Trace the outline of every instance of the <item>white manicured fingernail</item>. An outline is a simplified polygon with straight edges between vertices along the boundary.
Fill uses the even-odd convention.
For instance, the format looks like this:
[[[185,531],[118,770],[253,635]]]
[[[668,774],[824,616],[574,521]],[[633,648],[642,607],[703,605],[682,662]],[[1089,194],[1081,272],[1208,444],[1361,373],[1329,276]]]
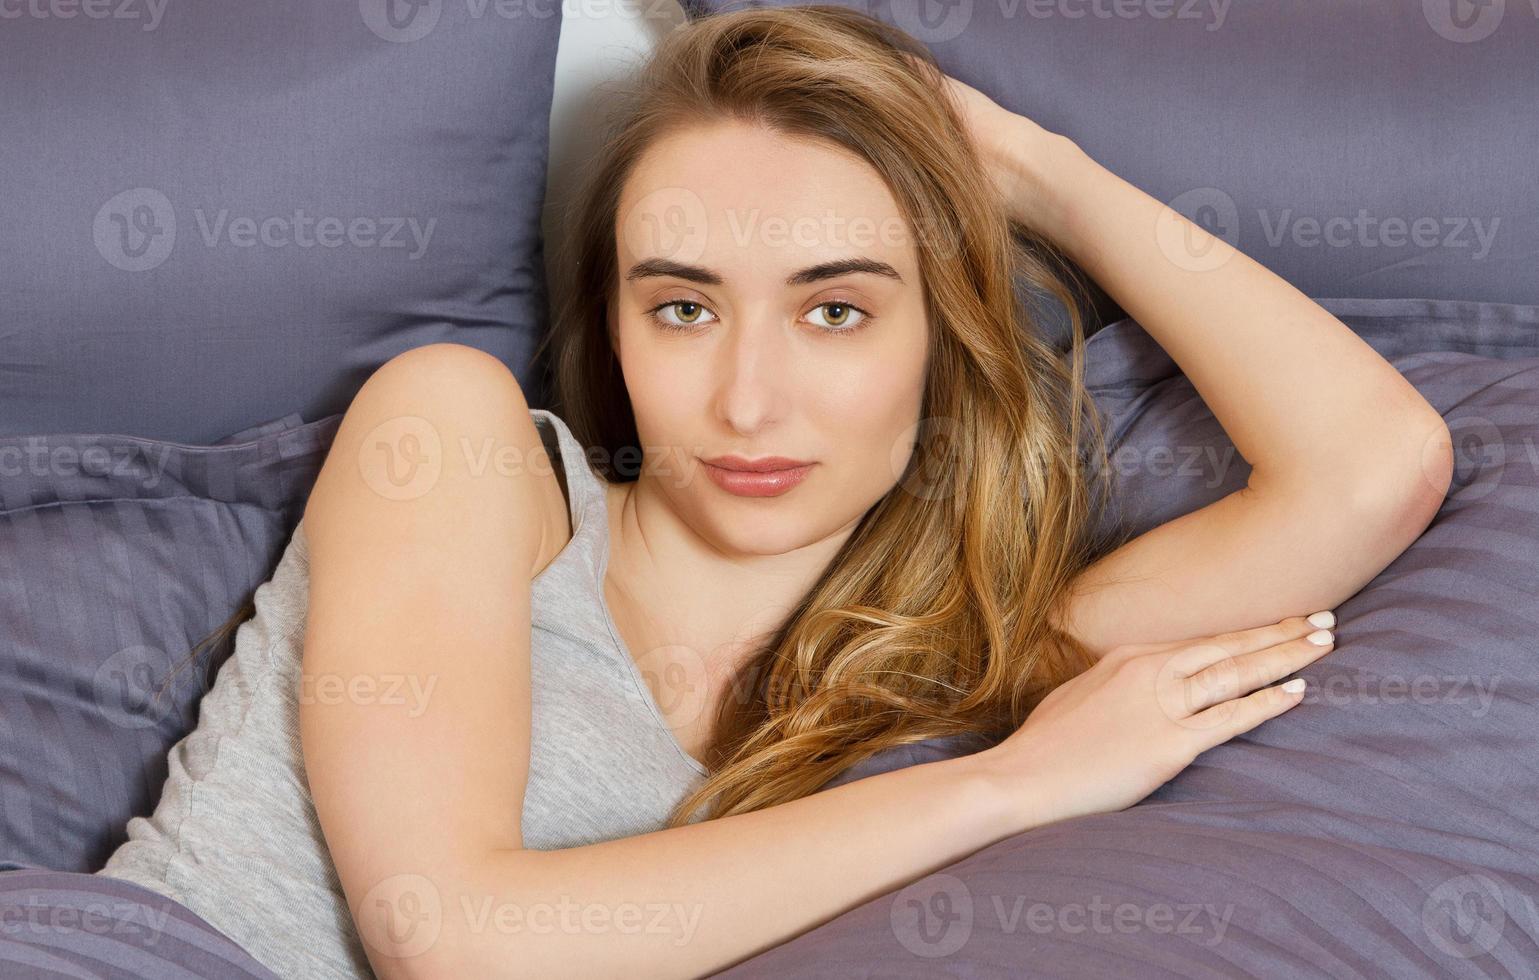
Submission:
[[[1332,642],[1333,634],[1328,630],[1324,629],[1320,629],[1315,631],[1307,636],[1308,641],[1315,645],[1322,646],[1328,645]]]
[[[1329,628],[1335,626],[1336,620],[1333,611],[1328,610],[1315,613],[1306,618],[1311,625],[1322,628]]]
[[[1284,683],[1281,686],[1283,690],[1289,693],[1297,693],[1301,692],[1305,689],[1306,683],[1303,678],[1295,678]]]

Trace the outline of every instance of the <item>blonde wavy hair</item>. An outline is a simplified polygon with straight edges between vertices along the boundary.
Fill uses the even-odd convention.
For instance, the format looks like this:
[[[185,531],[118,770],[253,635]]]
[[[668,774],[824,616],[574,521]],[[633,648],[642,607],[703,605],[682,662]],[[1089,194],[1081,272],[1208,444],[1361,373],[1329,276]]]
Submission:
[[[613,108],[605,139],[579,179],[553,265],[552,329],[537,353],[550,373],[555,405],[606,480],[617,483],[616,453],[640,446],[631,404],[608,335],[606,309],[617,288],[616,218],[621,190],[645,149],[672,131],[718,120],[738,120],[842,147],[864,159],[883,178],[914,230],[930,328],[930,361],[917,446],[902,479],[862,519],[844,546],[776,634],[744,664],[714,721],[708,777],[670,816],[669,826],[767,807],[811,794],[850,766],[885,749],[943,736],[1006,737],[1047,693],[1091,664],[1087,650],[1048,623],[1078,573],[1127,536],[1098,529],[1108,490],[1102,427],[1083,385],[1085,284],[1052,243],[1009,220],[927,50],[904,32],[848,7],[813,6],[738,9],[692,21],[666,36]],[[1069,315],[1072,338],[1066,353],[1044,339],[1016,284],[1056,298]]]

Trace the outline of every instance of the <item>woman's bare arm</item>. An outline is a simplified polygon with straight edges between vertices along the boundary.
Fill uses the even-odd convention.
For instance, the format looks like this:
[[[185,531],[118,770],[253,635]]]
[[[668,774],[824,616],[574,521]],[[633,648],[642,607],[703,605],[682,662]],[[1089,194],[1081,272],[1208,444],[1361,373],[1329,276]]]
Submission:
[[[1270,270],[1097,163],[1071,141],[979,99],[958,86],[983,142],[1015,219],[1046,234],[1076,260],[1178,363],[1252,469],[1245,488],[1141,535],[1087,570],[1077,582],[1065,627],[1097,652],[1125,643],[1166,641],[1255,626],[1302,609],[1328,610],[1358,591],[1418,538],[1443,502],[1454,469],[1450,434],[1441,417],[1402,375],[1342,322]]]
[[[534,515],[542,497],[534,472],[550,466],[517,382],[496,359],[468,348],[442,344],[416,349],[388,362],[366,383],[349,409],[304,513],[312,571],[303,668],[306,689],[357,692],[345,697],[301,699],[299,728],[313,801],[350,907],[382,979],[551,976],[694,976],[723,968],[1011,834],[1051,819],[1052,792],[1023,773],[1003,780],[977,756],[937,762],[872,777],[766,810],[551,853],[524,850],[520,825],[529,754],[530,577],[546,547]],[[403,680],[431,693],[424,704],[372,696]]]

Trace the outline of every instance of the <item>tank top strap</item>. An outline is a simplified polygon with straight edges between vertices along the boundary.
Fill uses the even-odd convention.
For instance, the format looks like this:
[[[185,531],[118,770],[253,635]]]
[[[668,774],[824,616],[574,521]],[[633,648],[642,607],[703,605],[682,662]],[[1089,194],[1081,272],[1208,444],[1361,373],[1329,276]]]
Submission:
[[[565,476],[565,489],[574,535],[583,518],[598,505],[604,506],[604,483],[588,464],[586,451],[562,418],[553,412],[543,409],[530,409],[531,413],[549,448],[551,440],[547,432],[554,432],[559,461],[555,462]]]
[[[626,656],[617,646],[606,618],[602,592],[609,547],[607,505],[604,482],[588,465],[586,452],[562,418],[544,408],[530,410],[554,463],[565,476],[566,493],[573,537],[533,581],[532,625],[583,641],[586,645],[618,662]]]

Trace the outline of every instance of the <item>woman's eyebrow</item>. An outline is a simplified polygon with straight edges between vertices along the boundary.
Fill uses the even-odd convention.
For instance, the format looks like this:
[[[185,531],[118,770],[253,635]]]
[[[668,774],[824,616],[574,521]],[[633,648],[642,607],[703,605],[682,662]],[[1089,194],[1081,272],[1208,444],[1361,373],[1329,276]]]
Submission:
[[[829,261],[805,268],[794,273],[786,279],[786,286],[804,285],[843,275],[862,273],[878,275],[902,282],[902,277],[893,266],[887,263],[863,257]],[[704,285],[721,285],[724,278],[716,271],[663,258],[650,258],[636,262],[624,276],[628,281],[651,277],[676,277]]]

